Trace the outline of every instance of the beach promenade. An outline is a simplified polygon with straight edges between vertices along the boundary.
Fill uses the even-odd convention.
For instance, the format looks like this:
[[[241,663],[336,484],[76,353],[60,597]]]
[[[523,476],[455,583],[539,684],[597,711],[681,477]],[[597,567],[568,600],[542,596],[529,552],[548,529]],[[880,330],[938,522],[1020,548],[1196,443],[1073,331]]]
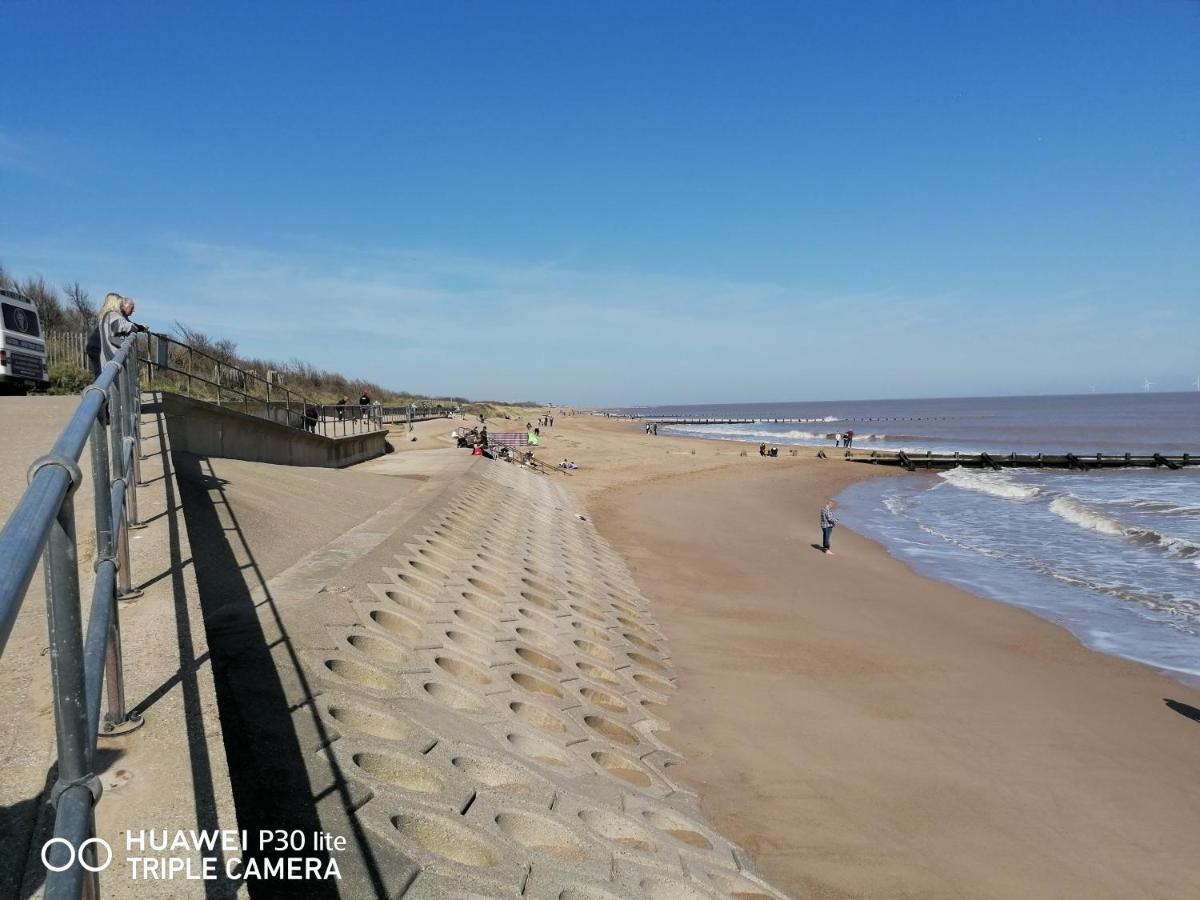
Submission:
[[[576,460],[573,474],[542,474],[453,448],[445,419],[392,433],[393,454],[343,470],[289,467],[176,453],[152,413],[142,440],[161,468],[144,474],[164,497],[134,557],[148,594],[124,611],[127,664],[148,723],[128,738],[104,741],[99,833],[115,843],[128,828],[231,828],[323,832],[345,840],[340,850],[238,852],[245,865],[284,865],[295,857],[337,864],[338,876],[303,881],[135,881],[123,858],[100,878],[105,896],[172,897],[640,898],[905,897],[1185,897],[1200,880],[1190,840],[1200,822],[1200,792],[1192,786],[1200,724],[1172,709],[1200,707],[1200,694],[1140,666],[1086,651],[1068,632],[1029,614],[917,576],[870,541],[838,528],[833,558],[814,550],[819,504],[858,478],[909,476],[812,454],[763,459],[751,445],[645,435],[637,424],[592,416],[556,417],[537,450],[543,461]],[[21,655],[5,656],[3,674],[44,727],[7,731],[5,803],[10,821],[35,813],[51,745],[35,601],[24,612]],[[34,896],[39,881],[32,870],[17,896]],[[197,854],[225,866],[230,853]],[[46,428],[64,413],[50,402]]]
[[[116,848],[114,863],[100,877],[102,895],[179,897],[636,898],[784,897],[756,875],[749,857],[707,824],[692,793],[673,777],[682,758],[664,743],[662,711],[675,691],[668,644],[622,561],[601,538],[564,476],[547,476],[454,449],[443,421],[393,435],[402,451],[344,471],[279,466],[170,452],[159,479],[179,500],[152,514],[165,532],[141,538],[147,548],[174,536],[185,551],[155,583],[183,580],[188,620],[202,615],[205,641],[182,677],[166,678],[145,700],[146,726],[129,736],[104,740],[96,763],[107,792],[99,807],[98,834]],[[217,873],[207,880],[153,878],[123,850],[128,832],[237,828],[251,836],[251,847],[159,853]],[[169,657],[179,640],[179,623],[147,623],[146,612],[179,613],[150,590],[126,609],[126,664],[141,691],[149,656]],[[5,803],[32,814],[44,808],[44,770],[5,786]],[[198,682],[207,700],[191,730],[167,711],[180,686]],[[17,896],[38,894],[37,831],[29,836]],[[327,837],[321,847],[254,847],[262,833]],[[46,691],[34,658],[7,674],[25,680],[30,704]],[[225,877],[233,871],[302,871],[301,880]],[[50,755],[51,734],[20,735],[28,754]],[[25,609],[25,643],[36,658],[37,603]],[[219,787],[217,806],[198,788],[200,775]]]

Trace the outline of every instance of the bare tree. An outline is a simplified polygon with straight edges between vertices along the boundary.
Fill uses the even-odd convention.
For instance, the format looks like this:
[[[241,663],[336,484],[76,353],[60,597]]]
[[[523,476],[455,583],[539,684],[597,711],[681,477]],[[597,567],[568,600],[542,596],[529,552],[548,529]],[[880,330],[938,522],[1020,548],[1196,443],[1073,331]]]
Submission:
[[[241,365],[242,362],[237,355],[237,343],[231,339],[223,338],[212,342],[212,350],[213,354],[223,361],[232,364]]]
[[[68,306],[68,313],[73,322],[73,327],[77,330],[87,332],[95,325],[97,310],[91,302],[87,291],[82,287],[77,280],[64,285],[63,289]]]

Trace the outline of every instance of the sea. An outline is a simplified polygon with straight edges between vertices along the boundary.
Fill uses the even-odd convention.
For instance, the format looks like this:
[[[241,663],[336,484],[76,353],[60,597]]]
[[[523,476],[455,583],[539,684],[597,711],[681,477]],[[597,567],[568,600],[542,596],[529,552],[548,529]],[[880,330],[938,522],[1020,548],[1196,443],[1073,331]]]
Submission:
[[[1026,609],[1067,628],[1091,649],[1145,664],[1200,687],[1200,466],[1189,469],[1122,469],[1084,472],[1038,469],[981,470],[960,468],[938,473],[904,473],[854,484],[837,497],[842,523],[874,539],[917,572]],[[853,429],[855,448],[1008,453],[1200,454],[1200,392],[1127,394],[648,407],[620,410],[634,415],[703,418],[789,418],[803,422],[724,425],[666,425],[658,432],[712,439],[833,447],[833,435]]]

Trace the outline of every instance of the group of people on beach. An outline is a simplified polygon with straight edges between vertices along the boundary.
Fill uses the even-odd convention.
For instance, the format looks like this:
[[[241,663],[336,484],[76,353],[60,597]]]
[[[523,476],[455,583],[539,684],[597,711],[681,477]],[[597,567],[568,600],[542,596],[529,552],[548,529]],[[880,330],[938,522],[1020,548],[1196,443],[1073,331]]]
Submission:
[[[852,446],[855,433],[852,429],[842,433],[836,433],[833,435],[835,447],[841,446],[845,448],[851,448]]]
[[[456,441],[458,448],[473,448],[477,447],[488,448],[488,440],[487,427],[484,425],[477,428],[465,428],[461,430],[455,429],[450,435]]]
[[[485,417],[480,416],[481,423],[480,427],[456,429],[450,433],[459,448],[470,448],[473,454],[485,456],[491,459],[525,466],[543,473],[552,470],[549,465],[537,459],[532,449],[521,451],[514,448],[505,443],[495,447],[490,446]],[[553,426],[553,417],[549,415],[539,416],[536,426],[531,420],[526,422],[528,444],[535,447],[540,441],[540,428]],[[580,466],[565,457],[557,468],[565,470],[577,470]],[[504,438],[511,437],[505,433]]]
[[[523,464],[532,468],[537,467],[538,463],[532,449],[523,453],[518,452],[507,446],[501,446],[499,449],[493,452],[485,450],[482,454],[491,458],[506,462]]]
[[[648,435],[652,435],[657,436],[658,432],[658,423],[647,423],[645,427],[645,433]]]
[[[509,446],[505,445],[494,450],[482,447],[478,447],[475,452],[494,460],[520,465],[540,471],[544,471],[545,465],[538,460],[532,450],[519,451]]]

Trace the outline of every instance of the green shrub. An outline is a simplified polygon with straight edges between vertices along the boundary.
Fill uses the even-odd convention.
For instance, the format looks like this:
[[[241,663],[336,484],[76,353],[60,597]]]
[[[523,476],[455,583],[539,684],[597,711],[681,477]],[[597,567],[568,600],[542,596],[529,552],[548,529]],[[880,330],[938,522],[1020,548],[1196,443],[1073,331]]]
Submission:
[[[78,366],[68,363],[57,363],[49,369],[50,384],[48,394],[57,395],[77,394],[94,381],[89,372]]]

